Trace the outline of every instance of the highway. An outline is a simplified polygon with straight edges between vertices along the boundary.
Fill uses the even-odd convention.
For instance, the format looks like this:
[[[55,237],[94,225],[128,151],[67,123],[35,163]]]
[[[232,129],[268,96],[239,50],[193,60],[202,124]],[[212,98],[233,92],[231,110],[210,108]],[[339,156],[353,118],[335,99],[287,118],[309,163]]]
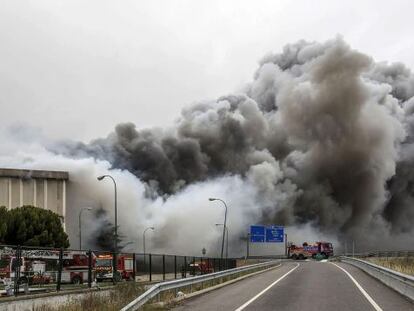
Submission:
[[[297,311],[301,310],[312,311],[351,310],[355,311],[362,310],[388,310],[397,311],[414,310],[414,304],[357,268],[344,263],[337,263],[310,261],[286,261],[278,268],[251,277],[205,294],[184,301],[172,310],[181,311],[205,311],[210,310],[255,311],[280,310]]]

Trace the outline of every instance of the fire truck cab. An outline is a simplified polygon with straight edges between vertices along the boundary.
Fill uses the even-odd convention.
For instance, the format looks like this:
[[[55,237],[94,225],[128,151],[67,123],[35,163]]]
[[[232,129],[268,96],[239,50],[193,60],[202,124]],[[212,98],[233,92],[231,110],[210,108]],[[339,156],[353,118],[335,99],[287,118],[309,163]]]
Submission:
[[[190,263],[188,269],[191,275],[199,275],[206,274],[214,272],[214,269],[211,262],[209,261],[197,261],[199,262]]]
[[[110,280],[114,281],[129,280],[133,280],[133,257],[126,255],[121,255],[117,256],[117,272],[114,277],[113,270],[113,255],[98,255],[96,259],[96,267],[95,265],[96,273],[96,279],[99,283],[99,281]]]
[[[20,274],[19,283],[40,284],[49,283],[56,280],[58,267],[59,251],[51,250],[22,250],[20,265]],[[87,281],[88,275],[89,258],[86,252],[64,251],[63,256],[61,282],[68,283],[79,284]],[[5,278],[14,279],[15,275],[15,271],[19,264],[11,249],[2,249],[0,256],[0,278]],[[92,256],[92,266],[93,266],[94,256]]]

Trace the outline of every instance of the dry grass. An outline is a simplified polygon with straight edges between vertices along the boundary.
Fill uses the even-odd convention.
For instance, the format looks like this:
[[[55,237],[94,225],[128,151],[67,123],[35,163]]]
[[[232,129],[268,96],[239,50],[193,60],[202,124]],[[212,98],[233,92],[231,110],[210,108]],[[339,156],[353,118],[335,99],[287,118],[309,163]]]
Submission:
[[[367,258],[365,259],[373,263],[393,270],[403,273],[411,275],[414,275],[414,257],[390,257],[386,258],[384,257],[380,258],[379,257],[375,258]]]
[[[90,293],[81,298],[59,306],[55,307],[48,305],[44,305],[40,307],[34,308],[34,311],[83,311],[87,310],[94,311],[114,311],[120,309],[141,294],[144,290],[141,286],[134,283],[127,283],[125,284],[120,284],[113,290],[108,291],[107,295],[103,295],[102,293]]]

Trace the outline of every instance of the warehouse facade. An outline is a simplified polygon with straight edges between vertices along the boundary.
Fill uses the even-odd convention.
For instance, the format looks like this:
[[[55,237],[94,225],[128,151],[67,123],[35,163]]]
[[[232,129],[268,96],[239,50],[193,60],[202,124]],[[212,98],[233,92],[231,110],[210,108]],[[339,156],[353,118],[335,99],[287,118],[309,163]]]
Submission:
[[[61,218],[65,229],[66,203],[66,185],[69,178],[68,172],[58,171],[28,170],[18,169],[0,168],[0,206],[4,206],[10,209],[26,205],[31,205],[50,210],[58,214]]]

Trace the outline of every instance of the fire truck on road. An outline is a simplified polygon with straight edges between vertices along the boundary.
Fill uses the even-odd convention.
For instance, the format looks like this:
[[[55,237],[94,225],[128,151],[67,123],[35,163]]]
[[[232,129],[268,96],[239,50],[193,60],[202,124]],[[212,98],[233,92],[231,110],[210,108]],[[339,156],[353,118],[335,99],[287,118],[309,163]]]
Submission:
[[[314,258],[318,256],[318,255],[324,258],[328,258],[334,255],[332,243],[320,241],[313,244],[309,244],[306,242],[301,246],[297,246],[293,244],[290,245],[288,249],[288,257],[295,260],[299,259]]]

